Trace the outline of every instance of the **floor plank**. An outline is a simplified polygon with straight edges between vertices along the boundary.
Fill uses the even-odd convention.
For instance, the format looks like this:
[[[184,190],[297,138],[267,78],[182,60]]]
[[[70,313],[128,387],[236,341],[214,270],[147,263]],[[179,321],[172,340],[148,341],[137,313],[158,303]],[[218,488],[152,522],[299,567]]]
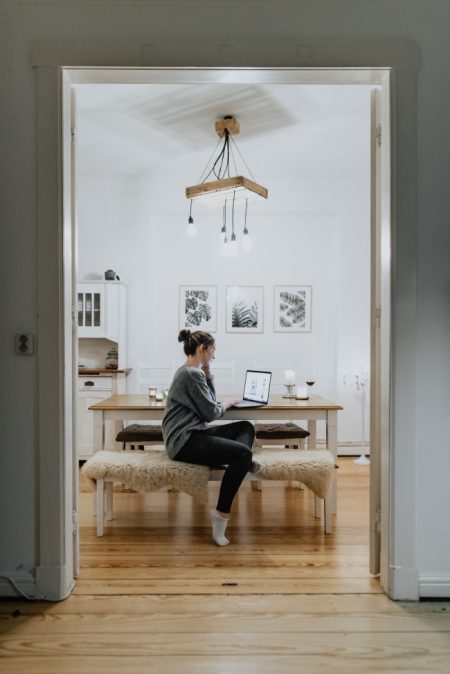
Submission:
[[[450,602],[392,602],[382,593],[378,579],[370,576],[368,569],[368,467],[355,466],[350,458],[340,458],[339,507],[332,534],[324,535],[322,522],[314,517],[313,495],[282,483],[265,483],[262,494],[243,484],[229,530],[232,545],[218,549],[211,541],[207,509],[183,494],[162,492],[140,495],[117,486],[115,492],[114,522],[108,523],[104,538],[97,538],[89,485],[80,480],[81,570],[74,592],[67,600],[57,603],[0,600],[0,672],[10,674],[179,674],[275,674],[291,674],[303,671],[321,674],[386,673],[447,674],[450,668]],[[217,493],[217,485],[211,485],[211,500]]]

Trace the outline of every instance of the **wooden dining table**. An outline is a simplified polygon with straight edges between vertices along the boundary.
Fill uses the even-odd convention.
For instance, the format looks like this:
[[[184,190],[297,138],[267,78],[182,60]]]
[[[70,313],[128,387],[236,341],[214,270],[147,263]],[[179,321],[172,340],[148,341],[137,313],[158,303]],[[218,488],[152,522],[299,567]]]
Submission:
[[[306,400],[289,399],[279,395],[271,395],[267,405],[255,408],[229,408],[220,421],[227,421],[247,419],[253,421],[284,421],[305,422],[310,435],[308,439],[308,449],[317,448],[317,421],[324,420],[326,431],[326,447],[332,453],[337,465],[337,412],[343,409],[340,405],[330,401],[320,396],[311,396]],[[89,407],[93,413],[94,427],[94,451],[105,449],[106,423],[110,421],[120,421],[124,423],[143,421],[161,421],[165,411],[165,403],[151,398],[147,395],[133,394],[122,394],[111,396]],[[330,498],[332,506],[332,513],[336,514],[337,500],[336,478],[332,483]],[[239,398],[230,394],[229,398]]]

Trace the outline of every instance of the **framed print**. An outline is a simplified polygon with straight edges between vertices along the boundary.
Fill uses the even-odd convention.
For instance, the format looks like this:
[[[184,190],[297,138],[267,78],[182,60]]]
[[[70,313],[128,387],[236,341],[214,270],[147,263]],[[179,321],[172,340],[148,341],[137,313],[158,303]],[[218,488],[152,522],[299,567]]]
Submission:
[[[209,332],[215,332],[217,329],[217,290],[216,286],[186,286],[179,286],[179,329],[202,330]]]
[[[279,332],[311,332],[312,286],[274,286],[274,331]]]
[[[226,331],[236,333],[263,333],[264,304],[264,286],[228,286],[226,290]]]

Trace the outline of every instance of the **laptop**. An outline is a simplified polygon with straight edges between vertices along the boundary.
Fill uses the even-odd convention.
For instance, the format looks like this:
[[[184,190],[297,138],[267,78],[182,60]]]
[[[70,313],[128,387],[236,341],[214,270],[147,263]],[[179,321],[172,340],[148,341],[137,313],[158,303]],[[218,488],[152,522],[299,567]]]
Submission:
[[[236,408],[247,408],[264,406],[268,404],[271,379],[272,374],[271,372],[251,370],[247,370],[246,373],[244,387],[243,399],[232,406]]]

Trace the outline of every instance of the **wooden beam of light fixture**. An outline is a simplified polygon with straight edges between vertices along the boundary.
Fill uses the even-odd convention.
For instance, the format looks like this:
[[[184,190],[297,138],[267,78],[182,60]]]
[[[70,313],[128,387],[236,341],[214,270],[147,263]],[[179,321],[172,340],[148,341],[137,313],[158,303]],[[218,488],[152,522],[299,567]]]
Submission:
[[[187,199],[197,199],[203,203],[216,202],[223,206],[224,198],[228,196],[232,197],[235,191],[237,201],[247,198],[249,199],[261,197],[267,199],[268,197],[268,189],[253,181],[243,176],[232,177],[191,186],[185,189]]]

